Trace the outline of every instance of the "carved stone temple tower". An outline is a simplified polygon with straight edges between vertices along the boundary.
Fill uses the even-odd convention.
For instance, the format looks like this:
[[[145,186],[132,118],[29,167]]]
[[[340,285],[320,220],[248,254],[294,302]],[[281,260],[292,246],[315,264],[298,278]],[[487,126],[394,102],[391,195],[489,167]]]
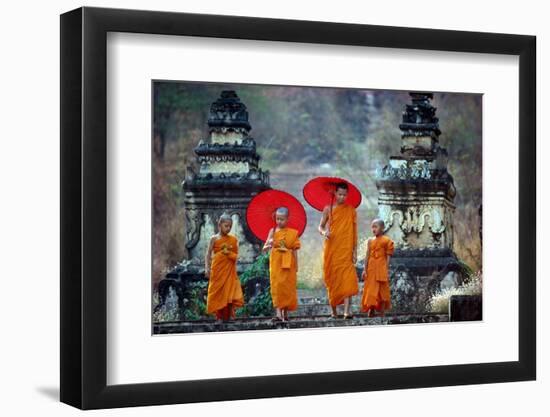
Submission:
[[[391,262],[392,276],[392,300],[396,311],[423,311],[427,300],[432,293],[442,287],[456,286],[462,282],[463,270],[453,250],[453,215],[455,207],[453,203],[456,191],[452,177],[447,169],[447,151],[439,145],[440,132],[435,107],[431,106],[432,93],[418,92],[410,94],[413,104],[407,104],[399,127],[402,132],[402,143],[400,155],[390,157],[389,163],[378,173],[377,186],[379,193],[379,215],[385,222],[387,235],[393,239],[396,245],[396,250]]]
[[[217,231],[217,220],[223,212],[233,217],[233,227],[231,232],[239,238],[239,258],[238,269],[242,270],[248,264],[253,262],[260,250],[260,243],[251,233],[246,225],[245,214],[249,201],[258,193],[269,188],[269,173],[261,170],[259,166],[260,157],[256,151],[256,142],[249,134],[251,127],[246,106],[240,100],[235,91],[222,91],[221,96],[211,104],[208,120],[209,138],[200,141],[194,151],[199,172],[189,169],[182,185],[184,196],[184,205],[186,232],[184,239],[188,255],[187,259],[173,269],[159,285],[159,292],[162,296],[162,287],[175,286],[185,287],[185,281],[201,280],[204,276],[204,256],[210,237]]]

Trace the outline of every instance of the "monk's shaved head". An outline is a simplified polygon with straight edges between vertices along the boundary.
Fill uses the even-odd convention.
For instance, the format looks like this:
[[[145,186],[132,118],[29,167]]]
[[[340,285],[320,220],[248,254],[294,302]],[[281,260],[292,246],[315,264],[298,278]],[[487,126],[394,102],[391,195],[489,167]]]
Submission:
[[[340,182],[335,185],[336,192],[339,188],[340,189],[348,191],[349,188],[347,183],[345,182]]]
[[[233,221],[232,217],[228,214],[227,213],[223,213],[219,218],[218,223],[224,223],[228,222],[232,223]]]
[[[378,224],[384,231],[385,225],[384,221],[380,218],[374,218],[376,219],[372,220],[371,224]]]
[[[287,207],[278,207],[275,213],[276,217],[277,215],[284,216],[288,217],[289,215],[289,211]]]

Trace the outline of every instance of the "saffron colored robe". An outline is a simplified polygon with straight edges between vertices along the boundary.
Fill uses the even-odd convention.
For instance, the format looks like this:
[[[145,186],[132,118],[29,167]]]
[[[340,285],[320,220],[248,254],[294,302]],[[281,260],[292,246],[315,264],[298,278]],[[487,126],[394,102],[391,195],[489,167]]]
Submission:
[[[277,308],[285,308],[289,310],[296,310],[297,306],[297,291],[296,287],[297,279],[297,267],[296,260],[292,251],[300,249],[300,242],[297,230],[290,228],[283,228],[274,232],[273,237],[273,245],[270,254],[270,261],[269,265],[270,277],[270,288],[273,305]]]
[[[207,296],[207,314],[215,313],[218,318],[221,318],[222,310],[230,304],[234,307],[239,307],[244,305],[244,300],[241,285],[236,270],[236,263],[238,255],[238,241],[236,237],[228,234],[215,240],[213,247],[213,256],[211,265]],[[228,254],[224,254],[224,247],[227,253]]]
[[[391,295],[389,281],[389,274],[387,257],[393,255],[394,251],[394,242],[387,236],[384,235],[371,239],[368,245],[367,258],[366,274],[362,297],[361,310],[366,312],[372,308],[378,310],[387,310],[391,308]]]
[[[353,259],[357,241],[357,220],[355,208],[345,203],[343,204],[334,206],[329,216],[329,238],[324,240],[323,251],[323,270],[324,280],[327,290],[330,305],[333,307],[343,303],[345,298],[358,294],[358,277]]]

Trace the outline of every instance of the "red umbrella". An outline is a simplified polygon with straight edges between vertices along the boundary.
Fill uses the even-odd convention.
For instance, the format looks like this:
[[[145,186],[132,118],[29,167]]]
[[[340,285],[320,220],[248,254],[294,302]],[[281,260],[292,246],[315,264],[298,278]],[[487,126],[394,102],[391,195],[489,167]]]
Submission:
[[[266,240],[270,229],[275,226],[275,218],[274,214],[277,209],[281,207],[285,207],[289,210],[288,227],[298,230],[299,236],[303,233],[305,229],[307,221],[306,211],[300,201],[290,194],[283,191],[271,189],[262,192],[255,196],[250,202],[246,211],[246,219],[248,226],[254,235],[262,241]]]
[[[334,195],[337,183],[346,183],[348,187],[348,194],[345,202],[350,205],[354,206],[356,208],[360,205],[362,198],[361,194],[357,187],[350,182],[342,178],[334,177],[316,177],[308,182],[303,189],[303,195],[306,201],[314,208],[321,211],[327,206],[332,206],[334,203]]]

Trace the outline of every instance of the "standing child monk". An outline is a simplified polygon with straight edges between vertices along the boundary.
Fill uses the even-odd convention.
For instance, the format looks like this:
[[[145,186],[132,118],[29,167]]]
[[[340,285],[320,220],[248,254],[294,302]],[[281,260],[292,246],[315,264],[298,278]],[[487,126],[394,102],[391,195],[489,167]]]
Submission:
[[[300,248],[299,232],[295,229],[287,227],[289,215],[289,210],[285,207],[279,207],[275,213],[275,218],[276,226],[270,230],[265,244],[263,248],[264,251],[270,250],[270,261],[269,265],[270,279],[270,288],[273,304],[276,309],[276,317],[272,320],[277,321],[288,321],[288,312],[297,309],[297,292],[296,288],[298,264],[297,252]]]
[[[365,259],[365,265],[363,273],[364,285],[361,310],[369,313],[369,317],[373,317],[377,310],[383,317],[385,310],[391,309],[391,298],[389,280],[389,266],[390,258],[394,252],[394,242],[387,236],[383,234],[385,226],[381,219],[373,219],[371,226],[374,237],[369,238],[367,242],[367,251]]]
[[[205,272],[206,276],[209,280],[207,298],[207,314],[215,314],[218,321],[228,321],[234,317],[234,308],[244,305],[243,295],[241,285],[236,270],[236,263],[238,255],[238,242],[237,238],[229,233],[232,226],[232,219],[227,213],[220,216],[218,223],[218,233],[211,237],[205,258]]]
[[[351,297],[358,293],[358,279],[355,267],[357,256],[357,218],[355,208],[345,202],[348,194],[348,186],[346,182],[336,184],[334,199],[336,204],[324,208],[321,221],[318,230],[325,238],[323,249],[323,265],[324,281],[327,288],[328,296],[332,311],[332,318],[337,318],[337,306],[344,303],[344,319],[353,319],[351,312]]]

